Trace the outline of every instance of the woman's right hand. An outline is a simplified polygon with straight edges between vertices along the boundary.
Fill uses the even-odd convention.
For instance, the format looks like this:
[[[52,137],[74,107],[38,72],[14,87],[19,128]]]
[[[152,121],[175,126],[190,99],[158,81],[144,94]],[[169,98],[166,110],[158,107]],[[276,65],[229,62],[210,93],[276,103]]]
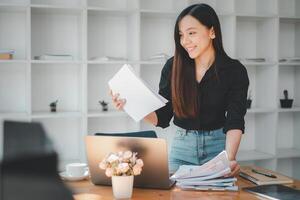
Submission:
[[[112,90],[109,91],[111,92],[109,92],[112,98],[112,100],[114,107],[118,110],[123,110],[123,108],[126,102],[126,99],[121,99],[120,100],[119,95],[118,93],[114,95],[112,92]]]

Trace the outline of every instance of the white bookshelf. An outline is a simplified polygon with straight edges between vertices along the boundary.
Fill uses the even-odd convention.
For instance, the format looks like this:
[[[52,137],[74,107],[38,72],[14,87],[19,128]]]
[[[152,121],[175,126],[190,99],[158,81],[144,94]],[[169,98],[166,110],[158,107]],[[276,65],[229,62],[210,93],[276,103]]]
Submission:
[[[130,63],[138,73],[153,89],[157,92],[161,70],[166,60],[149,60],[152,55],[162,53],[173,55],[174,51],[173,33],[176,17],[183,8],[194,3],[208,3],[217,11],[221,25],[225,50],[231,56],[238,59],[246,66],[250,80],[250,88],[252,92],[252,105],[245,116],[246,128],[237,158],[243,163],[252,163],[299,177],[297,170],[300,166],[300,89],[296,86],[300,85],[300,62],[280,62],[280,58],[300,57],[300,2],[296,0],[164,0],[7,0],[0,0],[0,24],[1,28],[0,49],[16,49],[13,61],[0,61],[0,120],[10,119],[42,122],[60,154],[61,167],[68,162],[85,161],[84,136],[98,132],[120,132],[153,129],[171,145],[174,129],[173,125],[163,130],[149,125],[143,122],[135,123],[126,113],[114,110],[110,99],[107,82],[124,63]],[[67,54],[73,56],[74,60],[36,60],[35,57],[43,54]],[[291,109],[281,109],[279,100],[283,97],[283,89],[288,89],[290,97],[295,99]],[[54,113],[49,112],[49,103],[58,99],[58,111]],[[97,101],[104,100],[109,102],[109,110],[105,113]],[[245,58],[265,58],[264,62],[250,61]],[[118,57],[124,60],[106,60],[105,57]]]

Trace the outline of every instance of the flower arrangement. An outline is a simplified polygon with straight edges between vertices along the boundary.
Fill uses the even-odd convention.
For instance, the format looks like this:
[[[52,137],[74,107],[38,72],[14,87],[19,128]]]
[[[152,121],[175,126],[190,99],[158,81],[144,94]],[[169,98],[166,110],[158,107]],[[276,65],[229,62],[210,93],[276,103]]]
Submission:
[[[137,152],[125,151],[126,152],[111,153],[106,156],[99,164],[99,167],[104,170],[106,170],[105,172],[106,176],[110,177],[115,176],[125,176],[140,175],[144,164],[142,160],[143,159],[137,159]]]

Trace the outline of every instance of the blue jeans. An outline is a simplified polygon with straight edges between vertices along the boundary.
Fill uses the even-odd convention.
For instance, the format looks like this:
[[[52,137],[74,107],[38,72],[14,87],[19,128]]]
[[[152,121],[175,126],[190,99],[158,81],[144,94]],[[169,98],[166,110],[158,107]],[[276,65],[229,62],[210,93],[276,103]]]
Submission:
[[[223,128],[209,131],[195,130],[186,130],[178,127],[177,131],[172,143],[171,150],[169,158],[169,169],[170,173],[174,173],[178,169],[180,165],[201,165],[210,160],[218,154],[225,149],[226,136],[223,132]]]

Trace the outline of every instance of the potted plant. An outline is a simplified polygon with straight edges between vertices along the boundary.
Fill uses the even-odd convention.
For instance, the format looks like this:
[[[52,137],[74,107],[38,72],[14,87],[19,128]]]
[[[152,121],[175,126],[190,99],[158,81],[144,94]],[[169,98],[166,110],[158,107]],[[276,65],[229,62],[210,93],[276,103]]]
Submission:
[[[56,112],[56,111],[58,100],[57,100],[53,102],[52,102],[49,104],[50,108],[51,113],[52,112]]]
[[[249,90],[247,98],[246,105],[247,109],[250,109],[251,107],[252,100],[251,97],[251,90]]]
[[[288,96],[288,91],[286,90],[283,91],[284,97],[284,99],[280,99],[281,108],[291,108],[293,103],[293,99],[289,99]]]
[[[112,182],[113,194],[116,199],[131,198],[132,194],[134,177],[135,175],[139,175],[141,173],[143,165],[144,165],[142,160],[136,158],[137,152],[126,151],[125,152],[111,153],[104,158],[99,164],[99,167],[105,171],[106,176],[112,177]]]
[[[102,107],[102,111],[107,111],[108,109],[108,102],[106,102],[103,100],[104,101],[99,101],[99,103]]]

